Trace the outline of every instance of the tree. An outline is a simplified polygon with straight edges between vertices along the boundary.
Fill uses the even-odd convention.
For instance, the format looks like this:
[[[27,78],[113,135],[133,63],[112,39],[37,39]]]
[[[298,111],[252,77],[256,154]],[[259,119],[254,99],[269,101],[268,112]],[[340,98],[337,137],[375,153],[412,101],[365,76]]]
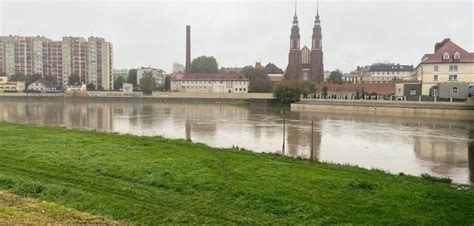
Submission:
[[[148,95],[151,94],[154,89],[156,85],[156,82],[153,76],[152,72],[145,72],[144,76],[140,79],[140,88],[143,93]]]
[[[327,94],[328,89],[327,86],[324,86],[322,89],[322,95],[325,99],[327,97],[328,93]]]
[[[342,77],[343,77],[342,73],[339,69],[335,71],[333,71],[331,72],[328,78],[328,82],[329,81],[336,84],[343,84],[343,82]]]
[[[192,73],[218,73],[218,64],[216,60],[213,56],[201,56],[192,60],[192,62],[191,69]]]
[[[242,69],[242,73],[249,79],[249,92],[258,93],[265,93],[272,92],[272,84],[267,74],[264,70],[258,70],[251,66],[247,66]]]
[[[25,75],[21,74],[15,74],[11,76],[10,80],[13,81],[25,81],[26,79]]]
[[[44,79],[53,84],[56,84],[56,78],[54,76],[50,75],[46,75],[44,78]]]
[[[170,75],[166,75],[165,77],[164,88],[165,91],[170,91],[171,89],[171,77]]]
[[[127,82],[130,83],[135,84],[133,85],[137,84],[137,69],[130,69],[128,73],[128,75]]]
[[[43,75],[39,74],[36,73],[32,75],[26,76],[25,83],[25,88],[26,88],[32,83],[42,78],[42,76]]]
[[[292,103],[297,101],[300,99],[300,95],[307,95],[314,92],[315,90],[314,85],[311,83],[307,81],[293,81],[285,80],[278,83],[273,87],[273,91],[277,99],[284,103]]]
[[[80,85],[82,84],[80,76],[76,74],[71,74],[68,79],[68,85]]]
[[[94,83],[90,83],[86,85],[86,89],[89,91],[95,91],[96,89],[96,85]]]
[[[114,89],[117,90],[118,90],[123,88],[123,84],[126,80],[124,76],[117,76],[114,80]]]

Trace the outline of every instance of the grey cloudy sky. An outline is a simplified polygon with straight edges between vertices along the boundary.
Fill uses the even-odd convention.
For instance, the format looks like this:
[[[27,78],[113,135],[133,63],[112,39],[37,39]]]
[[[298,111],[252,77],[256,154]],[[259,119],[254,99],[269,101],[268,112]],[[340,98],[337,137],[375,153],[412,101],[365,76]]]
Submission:
[[[154,66],[171,72],[173,62],[185,63],[185,25],[192,25],[192,57],[203,55],[214,55],[221,66],[243,66],[253,64],[260,59],[263,63],[272,62],[284,69],[287,63],[291,22],[294,12],[294,1],[145,1],[32,1],[10,1],[0,0],[0,35],[18,34],[27,36],[40,35],[59,40],[63,36],[96,36],[103,37],[114,44],[114,68],[127,68],[143,66]],[[324,60],[326,71],[338,68],[348,72],[357,66],[386,61],[405,64],[417,64],[424,53],[432,52],[434,43],[448,36],[457,44],[469,51],[473,51],[473,1],[450,2],[436,1],[335,1],[321,0],[319,4],[322,23]],[[298,1],[298,12],[302,45],[310,45],[313,22],[316,11],[316,1]]]

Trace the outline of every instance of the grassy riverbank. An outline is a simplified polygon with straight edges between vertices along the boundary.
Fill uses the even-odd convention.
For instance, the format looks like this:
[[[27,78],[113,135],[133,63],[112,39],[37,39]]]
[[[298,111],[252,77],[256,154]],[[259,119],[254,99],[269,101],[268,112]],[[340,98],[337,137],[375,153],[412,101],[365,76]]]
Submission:
[[[40,201],[34,199],[16,195],[0,190],[0,225],[36,224],[95,224],[103,225],[108,224],[124,224],[101,217],[92,215],[58,205],[58,204]]]
[[[155,137],[143,137],[12,124],[0,122],[0,188],[14,193],[52,202],[92,214],[105,216],[113,219],[141,223],[280,223],[297,224],[332,223],[405,224],[441,224],[468,225],[474,223],[474,190],[470,188],[458,188],[449,184],[412,176],[399,176],[352,167],[316,163],[273,155],[214,148],[181,140],[171,140]]]

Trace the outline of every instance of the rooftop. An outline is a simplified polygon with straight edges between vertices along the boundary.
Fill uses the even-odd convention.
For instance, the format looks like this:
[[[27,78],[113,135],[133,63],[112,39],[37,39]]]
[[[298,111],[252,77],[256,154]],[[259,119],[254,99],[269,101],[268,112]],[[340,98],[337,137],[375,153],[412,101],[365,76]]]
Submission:
[[[431,54],[426,54],[421,58],[421,63],[442,63],[465,62],[474,62],[474,53],[468,52],[456,44],[448,38],[447,38],[442,41],[435,44],[435,52]],[[458,57],[454,55],[458,53]],[[445,54],[448,57],[444,57]]]

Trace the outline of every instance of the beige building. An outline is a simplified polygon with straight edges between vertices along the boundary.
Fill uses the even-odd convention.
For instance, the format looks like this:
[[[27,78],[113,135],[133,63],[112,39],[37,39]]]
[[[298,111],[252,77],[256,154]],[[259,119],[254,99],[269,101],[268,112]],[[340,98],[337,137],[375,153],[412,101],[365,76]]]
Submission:
[[[192,73],[186,74],[182,73],[174,74],[171,80],[171,92],[186,92],[199,93],[203,92],[208,93],[248,93],[249,81],[243,74],[239,73]]]
[[[23,92],[25,88],[25,83],[23,82],[9,82],[7,76],[1,76],[0,79],[0,92]]]
[[[78,75],[83,83],[92,84],[105,90],[111,90],[113,85],[112,66],[113,59],[112,44],[107,42],[103,38],[91,37],[87,39],[80,37],[63,37],[61,41],[53,41],[47,38],[38,36],[34,37],[12,36],[0,36],[0,74],[4,74],[8,76],[17,75],[26,75],[41,74],[44,78],[48,77],[55,85],[59,86],[66,87],[69,77],[73,74]]]
[[[444,39],[443,41],[435,44],[434,53],[425,54],[416,69],[416,73],[415,75],[418,81],[421,81],[422,85],[422,95],[429,96],[438,96],[440,84],[450,84],[463,83],[474,84],[474,53],[468,52],[460,47],[449,39]],[[456,92],[453,94],[458,94],[458,92],[464,92],[464,90],[459,90],[455,87],[453,87],[451,92]]]
[[[138,69],[137,70],[137,83],[140,84],[140,80],[148,73],[151,73],[153,77],[155,80],[156,88],[160,87],[164,85],[165,76],[165,71],[162,71],[164,70],[148,67],[143,67]]]

